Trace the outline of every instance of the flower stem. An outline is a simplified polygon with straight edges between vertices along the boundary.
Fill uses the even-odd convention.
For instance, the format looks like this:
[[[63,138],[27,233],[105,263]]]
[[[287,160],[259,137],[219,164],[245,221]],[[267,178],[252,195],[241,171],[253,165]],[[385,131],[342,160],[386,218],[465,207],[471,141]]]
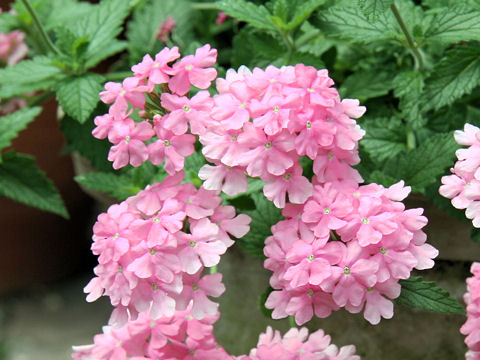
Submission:
[[[60,52],[55,46],[49,37],[40,21],[39,21],[38,17],[36,13],[28,1],[29,0],[21,0],[21,1],[26,8],[32,18],[32,20],[35,24],[38,30],[41,37],[45,43],[49,51],[55,54],[59,56]]]
[[[416,63],[416,68],[419,70],[423,70],[424,66],[424,62],[423,57],[418,48],[415,41],[408,30],[402,18],[398,9],[393,2],[390,7],[401,29],[404,34],[408,44]]]
[[[217,272],[217,266],[212,266],[210,269],[210,274],[213,274]]]
[[[204,3],[192,3],[191,6],[193,9],[200,10],[220,10],[215,2],[206,2]]]
[[[294,316],[290,316],[288,318],[289,320],[289,324],[291,328],[296,328],[296,325]]]

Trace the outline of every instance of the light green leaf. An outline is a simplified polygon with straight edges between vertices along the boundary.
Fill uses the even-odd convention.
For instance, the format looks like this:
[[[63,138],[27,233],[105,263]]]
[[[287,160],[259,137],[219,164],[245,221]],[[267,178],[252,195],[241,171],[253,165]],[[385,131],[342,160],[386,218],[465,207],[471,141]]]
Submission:
[[[264,258],[263,254],[264,242],[267,237],[271,235],[271,227],[281,220],[282,217],[280,209],[276,208],[272,202],[268,200],[260,193],[255,193],[251,195],[255,205],[255,210],[247,211],[243,211],[252,218],[252,220],[249,233],[237,241],[244,251],[257,257]]]
[[[326,37],[320,30],[316,28],[306,21],[302,25],[300,29],[303,33],[295,40],[298,45],[298,51],[300,52],[307,53],[313,55],[318,58],[333,46],[335,45],[335,41]]]
[[[405,127],[398,118],[393,117],[391,118],[386,118],[368,119],[362,122],[361,126],[366,132],[364,138],[360,141],[360,145],[368,152],[370,156],[375,162],[380,163],[393,157],[406,150],[406,142]]]
[[[399,280],[402,287],[400,297],[394,300],[398,304],[404,304],[413,307],[417,307],[425,310],[446,313],[466,314],[463,306],[458,303],[447,291],[439,287],[432,281],[423,281],[422,277],[418,276],[419,277],[412,277],[406,280]]]
[[[399,106],[400,110],[401,110],[405,120],[411,124],[412,129],[418,129],[424,126],[428,119],[422,115],[422,108],[420,99],[424,85],[423,75],[417,71],[400,72],[393,80],[394,96],[400,99]]]
[[[193,12],[189,0],[149,0],[135,10],[132,21],[128,23],[127,37],[129,41],[128,46],[131,54],[132,60],[138,61],[147,53],[153,55],[159,52],[165,45],[161,41],[157,39],[157,33],[162,23],[170,16],[173,18],[176,24],[173,30],[172,40],[183,48],[193,39]]]
[[[110,43],[119,35],[122,30],[122,25],[130,10],[130,0],[102,0],[99,5],[94,6],[88,16],[84,17],[73,26],[74,33],[79,37],[88,36],[89,42],[86,54],[86,58],[92,57],[96,57],[97,61],[111,55],[111,50]]]
[[[43,90],[51,86],[57,81],[61,79],[65,76],[60,68],[52,65],[52,60],[43,56],[39,56],[29,60],[23,60],[15,65],[0,69],[0,97],[7,98],[15,95],[19,95],[27,91]]]
[[[367,18],[369,20],[374,21],[379,18],[380,15],[389,10],[390,5],[393,3],[393,0],[358,0],[358,3],[363,13]]]
[[[357,98],[363,101],[388,94],[393,86],[392,77],[391,73],[384,71],[358,71],[346,79],[339,90],[342,97],[353,98]]]
[[[228,15],[240,21],[246,22],[259,29],[270,30],[276,30],[276,24],[272,21],[270,12],[262,5],[258,6],[245,0],[222,0],[216,3],[219,9],[226,13]]]
[[[406,153],[400,154],[386,163],[384,173],[398,180],[402,179],[405,180],[406,184],[412,186],[413,191],[418,192],[423,192],[427,186],[435,182],[437,177],[447,173],[447,169],[451,166],[455,158],[455,152],[458,147],[451,133],[446,134],[438,134],[429,138],[418,147]]]
[[[94,190],[105,192],[121,201],[125,200],[125,199],[138,193],[142,188],[135,186],[130,176],[124,174],[120,175],[115,173],[107,173],[99,172],[97,173],[88,173],[79,175],[74,178],[76,182],[87,188]]]
[[[352,6],[350,7],[331,7],[328,11],[320,13],[320,18],[322,22],[325,32],[342,38],[351,40],[360,43],[370,43],[374,41],[378,41],[395,39],[399,34],[390,18],[384,14],[380,14],[375,21],[369,21],[358,7]]]
[[[92,55],[87,58],[84,66],[88,69],[93,67],[103,60],[126,49],[128,45],[127,41],[122,41],[113,39],[99,52]]]
[[[326,0],[305,0],[307,1],[302,1],[295,7],[295,11],[293,15],[293,19],[287,23],[286,29],[291,30],[297,27],[303,23],[315,10],[326,2]]]
[[[44,210],[52,212],[62,216],[68,219],[68,213],[64,205],[60,195],[52,183],[41,170],[36,167],[34,159],[26,155],[11,152],[3,155],[3,161],[0,165],[0,194],[22,203]]]
[[[102,88],[101,84],[104,82],[104,78],[97,74],[87,73],[80,76],[72,76],[64,79],[56,86],[56,94],[58,102],[66,113],[81,123],[83,123],[87,120],[99,101],[99,95],[98,95]]]
[[[480,48],[469,46],[461,46],[453,49],[447,52],[445,57],[436,65],[430,77],[425,80],[425,90],[422,97],[423,105],[423,110],[438,109],[443,106],[451,104],[466,94],[470,93],[474,88],[480,84]]]
[[[425,33],[425,37],[429,40],[438,41],[444,44],[456,43],[461,41],[478,40],[480,39],[480,11],[464,3],[460,2],[455,5],[437,9],[432,14],[428,15],[428,22],[430,25]]]
[[[29,108],[27,107],[5,116],[0,117],[0,151],[7,147],[11,145],[11,140],[17,137],[18,133],[27,127],[28,124],[35,119],[36,116],[43,110],[39,107],[35,107]]]

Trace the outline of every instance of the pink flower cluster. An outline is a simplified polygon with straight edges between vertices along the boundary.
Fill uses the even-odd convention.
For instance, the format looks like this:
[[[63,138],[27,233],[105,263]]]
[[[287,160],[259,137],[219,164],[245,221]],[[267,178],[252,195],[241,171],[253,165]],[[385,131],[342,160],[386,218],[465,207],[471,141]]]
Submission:
[[[279,331],[273,331],[271,327],[268,327],[266,333],[260,335],[257,348],[251,350],[249,356],[243,356],[237,357],[237,360],[270,360],[274,359],[289,360],[360,360],[360,356],[355,355],[355,346],[351,345],[343,347],[339,349],[336,345],[330,343],[331,339],[329,335],[325,335],[323,330],[318,330],[309,336],[307,328],[292,328],[282,337]]]
[[[364,318],[373,324],[378,324],[382,318],[391,318],[393,314],[393,304],[391,300],[399,296],[401,287],[397,280],[408,279],[413,268],[421,270],[433,267],[438,251],[426,242],[426,235],[422,230],[428,221],[423,215],[423,209],[406,209],[401,201],[410,193],[410,187],[404,187],[402,181],[388,188],[375,184],[359,186],[353,182],[344,181],[314,185],[314,193],[304,206],[288,205],[282,213],[287,218],[272,227],[273,236],[267,238],[264,252],[267,257],[264,266],[274,272],[269,284],[275,289],[267,298],[266,307],[273,310],[272,318],[277,319],[292,315],[299,326],[308,321],[315,315],[323,319],[342,307],[352,313],[364,312]]]
[[[207,296],[218,297],[223,293],[225,288],[221,281],[223,276],[218,273],[201,276],[204,267],[213,267],[219,263],[220,257],[233,242],[229,235],[239,238],[244,236],[249,230],[250,217],[243,214],[236,216],[233,206],[220,206],[221,198],[214,192],[203,189],[198,190],[190,183],[182,184],[183,171],[174,176],[168,177],[161,183],[154,184],[118,205],[112,205],[106,213],[100,214],[94,228],[92,251],[98,258],[99,264],[94,270],[96,275],[84,289],[89,294],[86,301],[93,301],[103,295],[109,296],[112,304],[116,308],[112,314],[111,323],[118,325],[124,324],[130,315],[134,319],[139,312],[148,312],[151,317],[156,319],[162,316],[173,316],[176,310],[185,310],[192,302],[191,313],[195,318],[200,319],[216,313],[218,305],[210,300]]]
[[[468,146],[468,148],[463,148],[456,151],[457,161],[451,170],[452,174],[441,178],[442,184],[439,189],[440,194],[445,197],[451,199],[452,205],[458,209],[466,209],[466,217],[472,220],[474,226],[480,229],[480,132],[480,128],[466,123],[463,131],[459,130],[454,132],[455,140],[459,145]]]
[[[94,344],[73,347],[73,360],[147,360],[151,359],[176,360],[276,360],[360,360],[359,356],[355,354],[355,346],[351,345],[340,348],[330,343],[330,336],[324,334],[323,330],[318,330],[308,336],[307,328],[297,329],[290,329],[282,338],[279,332],[268,327],[266,333],[260,335],[257,348],[251,350],[249,355],[235,356],[230,355],[217,343],[213,333],[213,324],[219,318],[220,313],[197,320],[191,315],[190,308],[183,311],[177,311],[174,315],[153,319],[144,313],[140,314],[136,320],[128,322],[123,328],[104,327],[104,333],[94,336]]]
[[[471,267],[472,276],[466,280],[467,286],[467,291],[464,296],[464,300],[467,306],[467,322],[461,327],[460,332],[468,337],[464,340],[470,350],[466,354],[466,360],[480,360],[480,263],[474,262]]]
[[[136,320],[128,322],[123,328],[104,327],[104,333],[94,336],[94,344],[90,345],[73,347],[73,359],[78,360],[145,360],[149,359],[178,360],[190,360],[194,359],[205,360],[223,360],[232,358],[217,343],[213,334],[213,324],[218,318],[220,313],[207,316],[200,320],[195,319],[192,315],[190,308],[183,311],[177,311],[172,315],[153,319],[145,313],[141,313]]]
[[[28,47],[24,42],[25,34],[19,30],[15,30],[9,33],[0,33],[0,63],[4,63],[10,66],[15,64],[25,57],[28,51]]]
[[[117,169],[128,165],[139,166],[148,159],[155,165],[165,164],[165,170],[171,175],[182,170],[184,166],[184,158],[194,153],[195,134],[201,134],[207,125],[211,100],[208,91],[200,91],[191,99],[185,97],[192,85],[200,89],[207,89],[216,77],[217,71],[210,67],[216,63],[217,51],[206,45],[196,50],[195,55],[188,55],[173,64],[168,65],[180,57],[177,47],[165,48],[153,58],[146,54],[142,62],[132,67],[133,76],[127,78],[121,83],[107,82],[105,86],[106,90],[100,93],[101,100],[107,104],[112,104],[107,114],[96,117],[94,121],[97,126],[92,132],[95,137],[101,139],[108,138],[113,145],[108,156],[109,161],[113,161],[113,167]],[[139,115],[151,118],[137,123],[130,117],[134,111],[139,111]],[[162,90],[161,97],[157,91],[159,86]],[[145,98],[148,94],[149,101]]]
[[[214,165],[204,165],[198,176],[205,181],[204,187],[211,190],[222,190],[229,195],[245,192],[247,185],[246,174],[251,177],[258,177],[267,184],[264,188],[264,195],[279,208],[284,208],[287,197],[290,203],[302,204],[311,196],[313,187],[309,180],[302,175],[302,168],[299,163],[300,157],[306,156],[314,161],[313,169],[319,182],[351,179],[362,180],[358,172],[350,166],[359,163],[358,144],[364,133],[352,118],[359,118],[366,109],[358,105],[358,100],[346,99],[341,101],[327,70],[317,70],[312,67],[300,64],[279,68],[270,65],[264,70],[256,68],[252,71],[242,66],[238,72],[229,69],[225,79],[217,79],[217,89],[219,94],[214,96],[211,117],[215,122],[200,137],[206,159]]]

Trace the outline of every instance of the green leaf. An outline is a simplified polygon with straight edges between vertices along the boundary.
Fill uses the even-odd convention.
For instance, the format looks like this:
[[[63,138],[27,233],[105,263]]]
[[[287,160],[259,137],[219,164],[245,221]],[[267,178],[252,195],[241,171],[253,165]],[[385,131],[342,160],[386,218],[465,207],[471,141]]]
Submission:
[[[450,6],[437,9],[427,17],[428,22],[430,26],[425,33],[425,37],[429,40],[439,41],[444,44],[448,44],[463,41],[476,40],[480,39],[480,11],[471,7],[470,5],[460,3],[453,6]]]
[[[67,140],[67,151],[75,151],[79,153],[88,160],[95,169],[104,172],[113,172],[112,164],[107,159],[109,150],[112,145],[107,139],[101,140],[97,139],[92,136],[92,131],[95,126],[93,121],[87,121],[82,124],[75,119],[67,115],[61,120],[61,128]],[[107,112],[106,107],[101,103],[93,114],[102,114]]]
[[[27,91],[32,92],[30,91],[42,90],[50,87],[57,81],[61,79],[65,76],[60,68],[52,65],[52,61],[49,57],[39,56],[29,60],[23,60],[15,65],[0,69],[0,97],[7,98],[15,95],[19,95]]]
[[[255,205],[255,210],[243,211],[252,218],[252,220],[249,233],[237,241],[244,251],[256,257],[264,258],[263,251],[265,239],[271,235],[271,227],[282,219],[282,217],[280,209],[276,208],[272,202],[268,200],[261,193],[255,193],[251,195]]]
[[[68,213],[64,205],[60,195],[52,183],[41,170],[36,167],[34,158],[26,155],[11,152],[3,155],[3,161],[0,165],[0,194],[22,203],[44,210],[52,212],[62,216],[68,219]]]
[[[404,304],[413,307],[417,307],[424,310],[432,311],[450,314],[450,313],[465,314],[465,310],[463,306],[458,303],[455,299],[451,297],[447,291],[435,285],[435,283],[431,281],[423,281],[422,277],[418,276],[419,277],[412,277],[406,280],[401,280],[399,281],[402,287],[401,294],[395,301],[398,304]]]
[[[303,23],[315,10],[326,2],[326,0],[308,0],[304,1],[301,1],[300,4],[295,7],[295,11],[293,15],[293,20],[289,21],[286,27],[287,30],[291,30],[297,27]]]
[[[380,184],[386,187],[388,187],[398,182],[398,180],[393,178],[393,177],[387,175],[378,170],[376,170],[369,174],[368,181],[368,183],[375,183]]]
[[[268,10],[262,5],[258,6],[245,0],[222,0],[216,3],[217,7],[228,15],[240,21],[246,22],[259,29],[270,30],[276,30],[277,28],[272,19],[272,16]]]
[[[112,55],[110,43],[121,33],[123,23],[130,11],[130,0],[102,0],[99,5],[94,6],[89,15],[83,18],[78,22],[74,24],[73,29],[74,33],[79,37],[88,36],[89,42],[86,54],[86,58],[95,57],[97,62],[106,57]]]
[[[35,107],[29,108],[27,107],[5,116],[0,117],[0,151],[7,147],[11,145],[11,140],[17,137],[18,133],[27,127],[28,124],[35,119],[36,116],[43,110],[39,107]]]
[[[158,30],[162,23],[170,16],[175,20],[176,24],[173,30],[172,36],[172,40],[183,48],[193,39],[193,31],[194,19],[191,5],[188,0],[149,0],[135,10],[132,21],[129,22],[127,31],[128,45],[131,55],[133,61],[138,61],[147,53],[153,55],[159,52],[165,45],[157,37]]]
[[[88,69],[93,67],[101,61],[126,49],[129,44],[125,41],[121,41],[113,39],[99,52],[92,55],[88,57],[85,63],[85,67]]]
[[[379,18],[379,16],[389,9],[390,6],[393,2],[393,0],[358,0],[359,5],[363,13],[367,18],[369,20],[374,21]]]
[[[480,84],[480,48],[469,46],[461,46],[453,49],[447,52],[445,57],[434,68],[431,77],[427,78],[425,85],[425,90],[422,97],[424,110],[434,109],[438,109],[443,106],[451,104],[462,96],[471,92],[476,86]]]
[[[406,71],[398,74],[393,80],[394,96],[400,99],[399,106],[400,110],[401,110],[405,120],[410,124],[413,129],[418,129],[424,126],[428,119],[422,115],[422,108],[420,100],[424,85],[423,75],[418,71]]]
[[[67,114],[74,118],[81,123],[84,123],[95,108],[100,99],[99,97],[99,93],[102,89],[102,83],[104,82],[104,78],[97,74],[87,73],[80,76],[72,76],[64,79],[56,86],[56,96],[59,103]]]
[[[353,98],[357,98],[363,101],[388,94],[393,86],[391,73],[383,71],[358,71],[346,79],[339,90],[342,97]]]
[[[201,152],[198,151],[185,158],[185,164],[184,168],[185,172],[185,182],[192,182],[195,186],[200,187],[204,181],[198,178],[198,173],[200,169],[207,162]]]
[[[384,118],[368,119],[362,122],[361,126],[366,132],[364,138],[360,141],[360,145],[368,152],[370,156],[375,162],[380,163],[393,157],[406,150],[406,138],[405,127],[398,118],[393,117],[391,118]]]
[[[308,22],[304,22],[300,29],[304,33],[295,40],[298,45],[298,51],[303,53],[307,53],[314,56],[318,58],[322,55],[333,46],[335,45],[335,40],[329,39],[316,28]]]
[[[97,173],[88,173],[79,175],[74,178],[76,182],[90,189],[105,192],[122,201],[129,197],[138,193],[142,188],[134,185],[131,177],[124,174],[120,175],[115,173],[107,173],[99,172]]]
[[[480,242],[480,229],[476,228],[472,228],[470,234],[471,240],[478,243]]]
[[[348,7],[332,7],[327,11],[319,15],[323,25],[324,32],[333,35],[360,43],[368,43],[385,40],[395,39],[399,33],[389,17],[381,13],[375,21],[369,21],[360,9],[354,6]]]
[[[387,162],[384,170],[385,174],[399,180],[401,179],[405,180],[406,184],[412,186],[413,191],[418,192],[423,192],[426,187],[435,182],[437,177],[447,173],[447,169],[451,166],[455,158],[455,152],[458,147],[451,133],[446,134],[438,134],[429,138],[418,147],[406,153],[401,154]]]

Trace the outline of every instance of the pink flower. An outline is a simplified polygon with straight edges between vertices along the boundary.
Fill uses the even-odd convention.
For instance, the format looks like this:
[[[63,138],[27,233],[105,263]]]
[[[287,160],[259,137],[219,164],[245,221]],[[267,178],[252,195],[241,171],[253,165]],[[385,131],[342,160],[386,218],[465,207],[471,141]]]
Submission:
[[[213,166],[206,164],[199,170],[198,177],[202,180],[204,180],[203,187],[208,190],[223,191],[226,195],[232,196],[246,192],[248,187],[247,178],[242,168],[231,168],[222,164],[215,166]]]
[[[107,82],[105,85],[105,91],[103,91],[99,94],[102,101],[107,104],[114,103],[111,107],[110,113],[116,118],[121,117],[121,114],[126,112],[128,108],[128,102],[130,102],[135,108],[142,109],[144,108],[145,100],[145,92],[147,91],[147,87],[143,86],[136,77],[129,77],[124,80],[122,84],[113,82]]]
[[[223,12],[221,11],[219,12],[218,12],[216,20],[216,25],[220,25],[224,23],[225,20],[229,18],[230,17]]]
[[[0,62],[6,63],[9,67],[17,63],[27,55],[28,49],[27,45],[24,42],[25,34],[19,30],[15,30],[7,34],[0,32]]]
[[[210,85],[217,75],[217,71],[213,68],[208,68],[215,64],[217,56],[217,49],[211,49],[210,45],[207,44],[202,47],[197,49],[194,55],[189,55],[183,58],[178,62],[173,65],[173,70],[168,73],[173,76],[169,82],[169,88],[176,94],[183,96],[190,90],[191,84],[201,89],[207,89]]]
[[[164,21],[161,25],[159,29],[157,34],[157,38],[165,44],[168,40],[170,35],[174,28],[177,24],[173,17],[170,14]]]
[[[142,62],[131,67],[136,78],[141,80],[148,79],[148,90],[149,92],[154,90],[154,85],[168,83],[170,79],[167,72],[171,71],[171,67],[167,64],[181,57],[178,51],[178,47],[174,47],[170,49],[166,47],[156,54],[154,61],[149,54],[144,56]]]

